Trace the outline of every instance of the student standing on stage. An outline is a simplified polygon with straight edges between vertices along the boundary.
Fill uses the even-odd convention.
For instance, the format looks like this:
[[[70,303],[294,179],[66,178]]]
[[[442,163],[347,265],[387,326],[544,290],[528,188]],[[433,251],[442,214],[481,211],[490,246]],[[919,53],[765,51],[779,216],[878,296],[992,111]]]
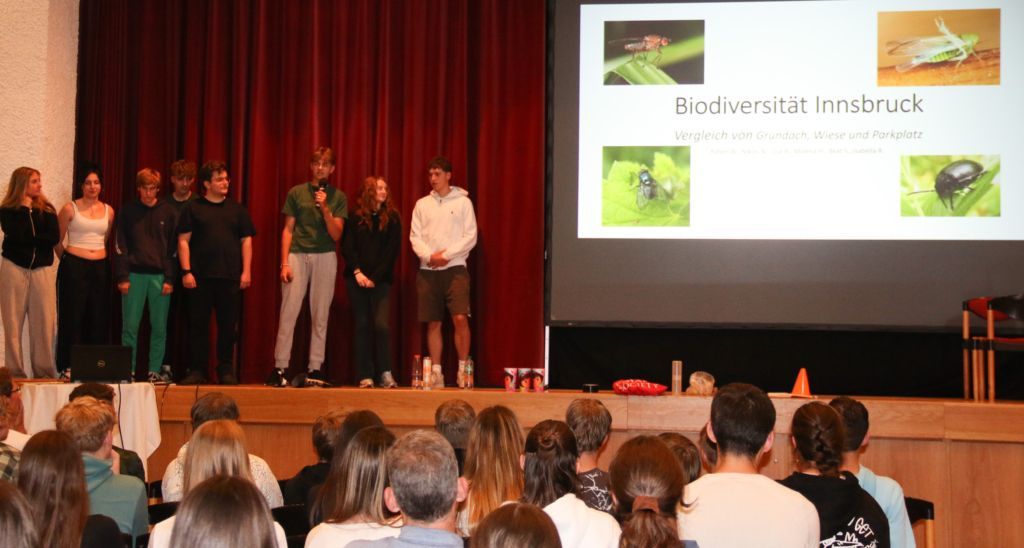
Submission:
[[[391,388],[397,386],[392,374],[389,317],[391,283],[401,237],[400,216],[392,201],[388,185],[382,177],[372,176],[365,179],[355,212],[343,239],[342,252],[345,259],[345,280],[355,322],[355,336],[354,345],[356,370],[360,388],[372,388],[376,379],[381,387]]]
[[[25,377],[21,342],[23,326],[27,316],[30,333],[33,377],[56,378],[53,350],[53,337],[56,318],[56,294],[54,269],[50,268],[54,259],[54,248],[59,242],[58,219],[54,208],[43,195],[40,171],[27,167],[20,167],[12,173],[5,197],[0,204],[0,229],[3,233],[2,255],[4,259],[0,265],[0,309],[5,339],[5,367],[9,368],[14,377]]]
[[[122,344],[132,347],[132,367],[135,371],[138,329],[144,308],[148,305],[151,330],[149,352],[149,382],[164,383],[172,381],[170,368],[162,365],[165,352],[167,317],[176,269],[174,264],[175,228],[178,219],[174,208],[158,198],[161,182],[160,173],[150,168],[145,168],[138,172],[136,182],[139,199],[125,205],[117,229],[114,263],[118,290],[122,293]]]
[[[61,259],[57,275],[58,301],[57,370],[65,376],[70,366],[70,351],[73,344],[101,344],[107,342],[107,331],[109,323],[109,291],[110,275],[105,245],[113,227],[114,209],[98,199],[102,188],[99,166],[89,164],[81,167],[79,181],[82,195],[65,205],[58,215],[60,233],[56,252]],[[61,245],[67,236],[66,245]]]
[[[291,355],[295,322],[308,288],[312,328],[307,372],[296,375],[292,380],[292,386],[321,386],[325,384],[321,368],[323,363],[329,310],[333,299],[337,267],[336,247],[342,236],[347,212],[347,197],[341,190],[328,184],[328,178],[335,170],[335,154],[331,148],[321,147],[314,151],[310,161],[311,181],[297,185],[289,190],[282,212],[285,216],[281,239],[281,258],[280,277],[282,284],[282,299],[275,350],[275,367],[265,383],[272,386],[287,386],[284,371],[288,368]]]
[[[238,384],[234,363],[234,348],[237,337],[241,291],[249,287],[251,282],[252,236],[256,233],[249,213],[243,206],[227,197],[230,181],[225,162],[213,161],[203,165],[198,176],[206,194],[185,207],[179,220],[178,231],[179,258],[183,284],[189,294],[189,321],[190,371],[180,384],[200,384],[206,382],[209,347],[209,320],[211,311],[215,312],[217,324],[217,372],[220,383],[228,385]]]
[[[169,309],[166,339],[168,343],[168,351],[165,355],[164,363],[170,365],[174,378],[180,378],[187,366],[187,357],[185,351],[188,328],[187,316],[188,312],[187,296],[181,281],[181,276],[176,276]],[[174,207],[179,217],[187,204],[199,198],[199,194],[191,189],[195,179],[197,166],[192,160],[180,159],[170,164],[171,193],[161,199]],[[175,255],[177,252],[177,243],[175,242]]]
[[[455,330],[454,339],[459,362],[459,372],[464,371],[470,350],[471,335],[468,318],[470,313],[470,277],[465,263],[477,240],[477,228],[473,205],[464,189],[451,185],[451,163],[443,157],[436,157],[429,163],[428,172],[432,192],[417,201],[412,216],[410,239],[414,251],[421,261],[417,276],[418,312],[419,321],[427,323],[428,350],[433,363],[432,383],[436,386],[444,386],[441,366],[442,346],[441,329],[445,305],[451,315]]]

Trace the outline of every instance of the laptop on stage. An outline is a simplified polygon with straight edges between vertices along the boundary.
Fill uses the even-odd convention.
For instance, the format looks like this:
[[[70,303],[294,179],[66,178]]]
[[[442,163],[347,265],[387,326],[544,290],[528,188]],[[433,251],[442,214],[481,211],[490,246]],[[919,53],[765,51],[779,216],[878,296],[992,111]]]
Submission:
[[[74,345],[71,350],[71,381],[75,383],[86,382],[115,383],[132,383],[131,347],[118,345]]]

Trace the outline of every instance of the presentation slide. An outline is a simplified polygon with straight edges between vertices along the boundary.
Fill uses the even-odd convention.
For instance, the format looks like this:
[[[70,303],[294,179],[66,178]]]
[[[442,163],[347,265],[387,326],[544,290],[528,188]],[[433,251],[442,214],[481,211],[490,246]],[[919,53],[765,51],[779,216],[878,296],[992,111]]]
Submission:
[[[1024,240],[1024,193],[1020,163],[1024,156],[1024,87],[1019,63],[1010,70],[1001,59],[1021,56],[1024,34],[1002,30],[1022,27],[1018,2],[792,2],[605,4],[579,6],[578,234],[579,238],[813,240]]]
[[[968,1],[870,0],[782,2],[677,2],[619,3],[606,0],[563,0],[553,3],[550,26],[547,320],[550,325],[647,325],[956,331],[964,298],[1024,292],[1024,180],[1024,33],[1024,3],[1017,0]]]

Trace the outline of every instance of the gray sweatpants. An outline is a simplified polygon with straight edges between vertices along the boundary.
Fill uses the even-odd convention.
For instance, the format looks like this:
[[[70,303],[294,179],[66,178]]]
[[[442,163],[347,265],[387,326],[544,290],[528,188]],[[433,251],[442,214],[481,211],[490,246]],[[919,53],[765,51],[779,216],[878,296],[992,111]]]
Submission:
[[[56,266],[51,266],[31,270],[22,268],[4,259],[0,265],[0,314],[4,331],[5,363],[14,377],[26,377],[22,347],[22,331],[27,316],[30,341],[30,355],[33,378],[57,378],[54,357],[54,338],[56,322]]]
[[[274,355],[276,368],[287,369],[291,355],[295,323],[308,287],[312,329],[308,367],[312,370],[319,370],[324,362],[326,334],[330,307],[333,300],[338,260],[335,252],[319,253],[288,253],[288,263],[293,274],[293,280],[289,283],[282,283],[282,299],[279,318],[279,324]]]

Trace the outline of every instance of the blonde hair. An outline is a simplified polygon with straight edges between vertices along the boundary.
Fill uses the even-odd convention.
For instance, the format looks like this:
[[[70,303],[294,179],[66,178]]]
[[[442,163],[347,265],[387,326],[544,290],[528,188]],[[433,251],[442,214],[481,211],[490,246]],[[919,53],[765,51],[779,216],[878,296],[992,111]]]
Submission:
[[[57,413],[55,421],[57,430],[69,434],[80,451],[89,453],[98,451],[113,428],[115,421],[112,407],[90,396],[83,396],[68,403]]]
[[[193,433],[186,453],[183,476],[183,492],[188,493],[191,488],[216,475],[238,476],[248,480],[252,480],[244,433],[241,428],[235,421],[222,419],[205,422]]]
[[[153,185],[160,189],[161,185],[161,176],[159,172],[151,168],[144,168],[137,173],[136,182],[136,187],[140,188],[144,186]]]
[[[513,411],[501,405],[483,409],[477,416],[471,428],[467,444],[464,476],[469,484],[468,496],[459,511],[468,511],[468,523],[471,529],[488,514],[506,501],[519,499],[523,489],[523,471],[519,463],[524,445],[522,430]]]
[[[40,172],[34,168],[26,167],[19,167],[12,173],[6,194],[0,204],[0,208],[16,208],[20,207],[29,181],[33,175],[41,176]],[[32,204],[32,208],[55,212],[57,211],[41,192],[39,197],[35,198]]]
[[[341,454],[334,456],[329,474],[321,489],[318,502],[323,521],[330,523],[343,523],[356,519],[364,519],[381,524],[389,523],[390,518],[383,501],[383,492],[388,483],[386,467],[386,452],[396,441],[394,434],[381,425],[361,429],[353,438]]]

